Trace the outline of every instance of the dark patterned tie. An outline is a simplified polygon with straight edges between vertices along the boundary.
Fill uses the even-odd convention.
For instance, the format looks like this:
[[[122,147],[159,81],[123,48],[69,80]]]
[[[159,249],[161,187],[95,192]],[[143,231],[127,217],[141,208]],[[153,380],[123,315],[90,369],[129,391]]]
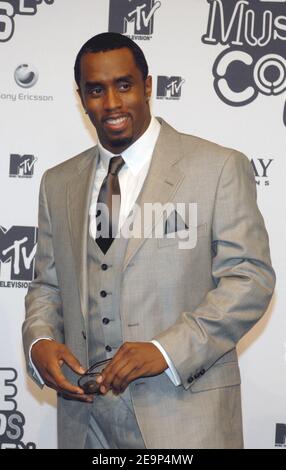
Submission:
[[[118,229],[119,216],[120,210],[120,203],[121,195],[118,175],[125,162],[121,156],[111,157],[109,164],[108,172],[103,182],[98,195],[96,216],[97,220],[97,234],[96,241],[101,250],[106,253],[113,241]]]

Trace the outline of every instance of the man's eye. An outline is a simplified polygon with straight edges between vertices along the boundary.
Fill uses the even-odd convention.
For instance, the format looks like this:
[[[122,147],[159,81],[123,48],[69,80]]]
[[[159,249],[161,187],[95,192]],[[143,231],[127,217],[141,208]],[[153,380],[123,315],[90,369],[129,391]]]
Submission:
[[[126,91],[130,89],[131,85],[131,84],[127,82],[123,82],[119,84],[119,89],[122,91]]]
[[[90,94],[95,95],[100,95],[102,92],[102,87],[101,87],[97,86],[99,87],[95,87],[91,89],[90,90]]]

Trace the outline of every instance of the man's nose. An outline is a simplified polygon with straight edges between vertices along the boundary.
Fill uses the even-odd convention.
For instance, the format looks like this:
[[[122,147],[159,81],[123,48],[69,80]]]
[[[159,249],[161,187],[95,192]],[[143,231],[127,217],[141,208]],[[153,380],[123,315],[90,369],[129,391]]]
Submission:
[[[112,88],[108,88],[106,92],[104,105],[106,110],[110,110],[118,108],[120,108],[122,103],[120,94],[117,89]]]

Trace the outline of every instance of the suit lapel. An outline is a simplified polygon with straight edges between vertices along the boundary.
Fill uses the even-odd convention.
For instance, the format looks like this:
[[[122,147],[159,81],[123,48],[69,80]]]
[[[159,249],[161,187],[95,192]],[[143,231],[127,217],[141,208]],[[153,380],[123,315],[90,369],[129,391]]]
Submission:
[[[89,208],[98,157],[98,149],[93,149],[89,156],[87,156],[82,165],[80,165],[79,170],[76,174],[70,181],[67,188],[67,205],[69,225],[70,234],[72,242],[72,247],[75,261],[79,287],[82,312],[85,318],[87,314],[88,300],[87,265],[87,237],[89,217]]]
[[[172,200],[180,185],[184,178],[184,176],[175,163],[183,157],[181,147],[180,134],[176,131],[164,121],[159,119],[162,125],[158,139],[154,151],[150,168],[144,184],[136,203],[140,209],[135,213],[134,220],[134,227],[143,213],[144,204],[149,203],[159,203],[163,205]],[[123,269],[125,269],[137,251],[146,240],[146,238],[130,238],[127,245]],[[146,236],[152,232],[155,222],[152,222],[148,228],[144,227]]]
[[[98,157],[98,149],[93,149],[81,163],[76,174],[69,182],[67,188],[67,204],[69,227],[78,278],[82,313],[86,317],[88,310],[87,254],[87,238],[89,218],[89,208]],[[183,157],[179,133],[162,120],[162,125],[159,137],[155,147],[150,168],[146,179],[142,189],[136,202],[139,208],[142,214],[145,203],[156,203],[165,204],[173,199],[184,177],[184,176],[175,163]],[[130,238],[127,245],[123,269],[124,269],[147,238],[141,238]],[[146,233],[151,233],[154,227],[154,223],[147,227]],[[134,225],[139,214],[135,214]]]

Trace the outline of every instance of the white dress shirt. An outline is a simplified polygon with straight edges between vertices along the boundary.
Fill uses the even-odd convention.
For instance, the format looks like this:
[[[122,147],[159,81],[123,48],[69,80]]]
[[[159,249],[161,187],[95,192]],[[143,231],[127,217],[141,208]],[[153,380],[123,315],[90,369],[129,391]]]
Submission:
[[[125,162],[118,175],[119,179],[121,198],[119,221],[119,228],[121,227],[128,216],[142,188],[150,166],[155,145],[159,135],[161,126],[156,118],[152,117],[149,125],[144,134],[125,150],[121,154]],[[96,237],[96,210],[98,195],[103,181],[107,173],[110,159],[115,156],[98,142],[99,152],[99,160],[96,171],[89,212],[90,219],[89,230],[90,235],[94,240]],[[171,360],[166,352],[158,341],[154,340],[152,342],[160,351],[168,364],[168,368],[165,372],[175,385],[181,385],[181,380]],[[36,372],[38,372],[32,361],[30,348],[30,360]],[[47,338],[39,338],[31,346],[41,339],[49,339]]]
[[[150,123],[144,134],[129,147],[119,155],[123,157],[125,164],[121,169],[118,175],[121,195],[120,210],[118,228],[120,229],[137,199],[146,177],[150,166],[154,148],[160,132],[160,124],[153,116]],[[110,159],[116,155],[105,149],[98,141],[99,153],[99,161],[97,166],[95,179],[92,194],[89,213],[90,217],[90,224],[89,231],[92,238],[96,239],[96,209],[99,192],[103,181],[107,173]]]

